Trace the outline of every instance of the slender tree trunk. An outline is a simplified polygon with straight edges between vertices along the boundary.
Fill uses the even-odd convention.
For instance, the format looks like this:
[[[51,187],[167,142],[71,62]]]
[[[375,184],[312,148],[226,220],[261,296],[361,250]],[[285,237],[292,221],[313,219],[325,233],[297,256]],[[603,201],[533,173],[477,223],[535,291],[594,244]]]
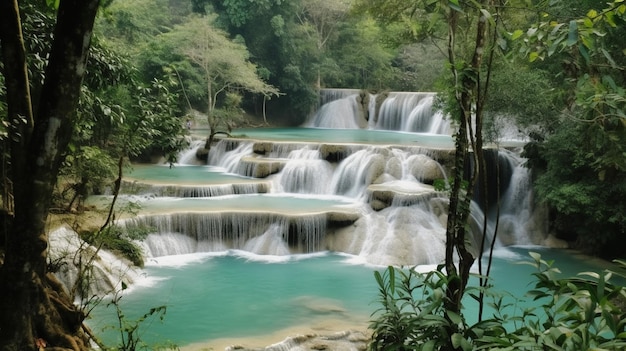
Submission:
[[[78,311],[55,278],[47,272],[47,235],[45,228],[53,190],[64,153],[71,138],[82,81],[84,75],[94,20],[99,6],[99,0],[61,0],[58,12],[53,44],[45,74],[45,79],[36,115],[29,112],[31,106],[17,1],[0,1],[0,16],[3,53],[3,62],[19,68],[17,75],[5,74],[10,120],[20,122],[18,127],[10,130],[11,146],[11,172],[14,185],[15,215],[6,240],[6,255],[0,274],[0,350],[36,350],[42,345],[77,350],[87,349],[87,341],[82,332],[83,313]]]
[[[470,270],[475,259],[467,246],[467,226],[470,214],[470,206],[474,188],[481,166],[479,162],[483,160],[482,151],[482,106],[476,106],[481,100],[476,98],[480,96],[480,75],[488,22],[483,13],[479,14],[479,20],[477,25],[476,38],[472,59],[462,72],[456,71],[454,52],[456,31],[456,23],[458,14],[456,10],[450,10],[448,48],[450,62],[456,82],[456,99],[458,107],[459,125],[455,140],[455,166],[450,200],[446,234],[446,249],[445,266],[449,281],[446,293],[446,309],[457,313],[461,311],[463,297],[468,283]],[[468,160],[470,147],[473,151],[472,156],[474,161],[471,165],[470,175],[466,187],[463,187],[465,165]],[[455,261],[455,254],[458,255],[458,267]],[[453,326],[448,334],[456,332]]]

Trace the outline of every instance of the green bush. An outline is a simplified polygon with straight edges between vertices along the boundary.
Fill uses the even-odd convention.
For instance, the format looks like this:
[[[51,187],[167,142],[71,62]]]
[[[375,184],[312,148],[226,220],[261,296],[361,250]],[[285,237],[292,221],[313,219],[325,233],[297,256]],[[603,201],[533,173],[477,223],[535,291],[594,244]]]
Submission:
[[[143,267],[143,256],[141,248],[134,241],[145,239],[150,232],[150,228],[144,227],[123,228],[119,226],[110,226],[101,231],[93,233],[83,233],[82,236],[85,241],[94,246],[104,248],[119,254],[123,257],[128,259],[135,265],[139,267]]]
[[[373,334],[369,350],[559,350],[568,351],[591,350],[626,350],[626,313],[625,309],[626,293],[622,285],[611,282],[615,275],[623,281],[626,261],[617,261],[620,271],[606,271],[600,274],[593,272],[583,272],[572,278],[559,278],[560,271],[536,253],[530,253],[532,260],[524,263],[534,266],[538,271],[533,274],[535,287],[526,294],[537,304],[529,308],[519,308],[518,299],[509,294],[498,293],[491,287],[481,289],[469,287],[467,291],[471,299],[489,299],[493,314],[469,326],[464,316],[445,310],[444,303],[447,277],[440,269],[426,274],[418,273],[411,269],[387,268],[383,273],[375,272],[375,277],[379,286],[379,302],[382,306],[372,315],[377,317],[370,324]]]

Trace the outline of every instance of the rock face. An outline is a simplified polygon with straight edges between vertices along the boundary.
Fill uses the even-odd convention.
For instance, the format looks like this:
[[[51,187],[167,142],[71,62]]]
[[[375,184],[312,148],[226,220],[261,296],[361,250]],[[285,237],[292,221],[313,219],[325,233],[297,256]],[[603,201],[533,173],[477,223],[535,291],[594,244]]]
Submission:
[[[322,351],[326,350],[331,351],[366,351],[369,339],[364,333],[357,331],[344,331],[328,335],[309,334],[290,337],[276,344],[261,348],[247,348],[235,345],[226,348],[227,351],[233,351],[237,350],[248,351]]]

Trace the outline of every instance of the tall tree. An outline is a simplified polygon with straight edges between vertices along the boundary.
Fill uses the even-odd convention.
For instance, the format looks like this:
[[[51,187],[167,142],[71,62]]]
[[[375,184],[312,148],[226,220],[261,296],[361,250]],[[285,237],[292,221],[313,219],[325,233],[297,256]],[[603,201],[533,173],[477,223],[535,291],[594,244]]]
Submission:
[[[214,27],[212,16],[195,16],[188,19],[185,23],[175,27],[172,32],[161,35],[157,39],[169,43],[170,47],[183,53],[185,57],[199,72],[199,77],[204,88],[206,103],[206,110],[210,132],[209,143],[216,133],[225,131],[220,129],[220,120],[217,110],[220,98],[224,98],[227,93],[246,92],[263,95],[265,97],[278,96],[278,90],[261,79],[256,66],[249,61],[249,52],[244,44],[229,39],[226,33]]]
[[[311,29],[306,31],[311,40],[315,41],[318,52],[323,52],[331,38],[335,35],[338,28],[349,14],[350,0],[339,0],[331,2],[320,0],[314,0],[310,1],[302,1],[296,15],[301,25]],[[321,88],[321,73],[318,67],[316,88]]]
[[[483,122],[494,59],[500,50],[505,48],[507,41],[500,22],[503,18],[504,3],[497,0],[481,0],[466,2],[457,0],[431,1],[417,0],[413,1],[363,0],[371,15],[387,23],[405,23],[418,32],[406,37],[411,38],[427,36],[446,37],[446,44],[442,51],[446,57],[449,76],[449,88],[441,94],[447,111],[456,124],[454,167],[452,171],[446,232],[446,250],[444,266],[447,279],[444,317],[447,321],[440,343],[443,350],[460,350],[463,346],[454,340],[463,333],[456,317],[462,315],[462,302],[469,280],[471,267],[487,246],[485,232],[482,241],[478,240],[478,247],[472,247],[472,234],[469,230],[470,206],[476,185],[486,184],[486,165],[483,150]]]
[[[578,247],[590,253],[610,258],[623,257],[626,253],[622,244],[626,230],[626,205],[623,200],[626,193],[626,187],[623,180],[626,176],[626,73],[626,38],[623,34],[626,27],[626,5],[623,0],[615,0],[601,3],[583,1],[574,8],[563,2],[560,7],[546,9],[535,25],[528,31],[517,31],[514,35],[518,40],[522,52],[537,68],[549,64],[558,65],[555,70],[562,78],[564,83],[557,87],[564,98],[564,106],[558,120],[559,127],[541,136],[546,143],[538,141],[529,144],[526,150],[540,174],[536,182],[536,187],[539,197],[551,207],[555,232],[577,242]]]
[[[24,43],[21,26],[18,0],[0,1],[0,40],[7,96],[8,116],[10,123],[8,143],[9,162],[2,167],[10,169],[9,177],[13,184],[14,211],[6,226],[5,255],[0,274],[0,350],[37,350],[45,345],[75,350],[87,349],[88,342],[82,328],[84,314],[77,310],[58,282],[47,270],[47,237],[45,223],[48,216],[52,193],[67,146],[71,138],[82,81],[84,76],[94,21],[100,0],[59,0],[54,39],[45,73],[43,87],[37,101],[30,95]]]

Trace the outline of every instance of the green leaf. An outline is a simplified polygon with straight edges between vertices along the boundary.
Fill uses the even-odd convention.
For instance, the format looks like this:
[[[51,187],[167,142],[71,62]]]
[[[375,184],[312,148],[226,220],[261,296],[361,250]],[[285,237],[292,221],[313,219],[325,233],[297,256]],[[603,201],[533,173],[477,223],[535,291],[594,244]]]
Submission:
[[[47,6],[56,10],[59,8],[60,0],[46,0],[46,2]]]
[[[567,44],[568,46],[572,46],[576,44],[578,40],[578,32],[577,21],[573,20],[569,22],[569,28]]]
[[[448,5],[450,8],[454,10],[459,12],[463,12],[463,10],[459,2],[459,0],[449,0]]]
[[[521,37],[524,33],[522,30],[518,29],[519,30],[516,30],[512,33],[510,34],[511,38],[511,40],[515,40]]]
[[[435,342],[434,340],[430,340],[424,344],[421,349],[423,351],[434,351],[435,349]]]
[[[536,252],[529,252],[529,254],[533,259],[536,262],[540,262],[541,258],[541,254]]]
[[[539,53],[535,51],[534,51],[529,54],[529,61],[532,62],[536,61],[539,57]]]
[[[459,348],[464,340],[465,340],[463,336],[462,335],[458,333],[454,333],[451,337],[452,344],[455,349]]]
[[[446,313],[451,322],[457,325],[461,324],[462,322],[462,317],[458,314],[456,312],[450,311],[446,311]]]
[[[585,45],[581,44],[580,46],[579,44],[579,51],[581,55],[586,61],[586,62],[590,62],[590,56],[588,51]]]
[[[606,49],[602,48],[601,51],[602,53],[610,64],[612,68],[618,69],[619,67],[613,59],[609,52]]]

